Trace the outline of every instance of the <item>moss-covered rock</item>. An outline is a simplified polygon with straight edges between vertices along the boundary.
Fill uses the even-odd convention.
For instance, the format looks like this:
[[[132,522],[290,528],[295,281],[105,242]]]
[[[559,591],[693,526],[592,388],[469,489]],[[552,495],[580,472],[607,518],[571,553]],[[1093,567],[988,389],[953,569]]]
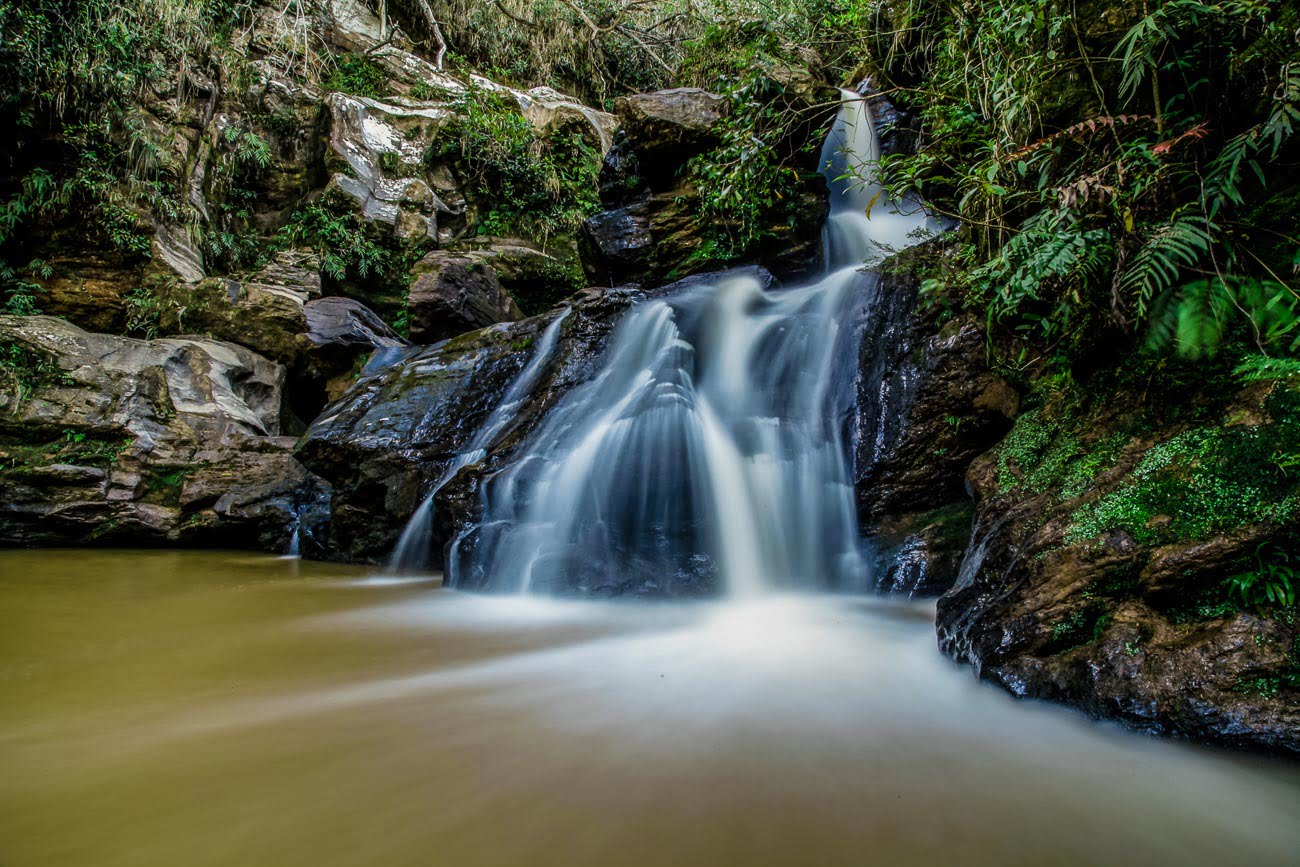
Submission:
[[[941,646],[1018,695],[1066,701],[1098,716],[1118,718],[1141,729],[1246,747],[1300,753],[1300,635],[1293,595],[1300,480],[1289,467],[1300,453],[1300,382],[1265,381],[1202,397],[1192,413],[1181,402],[1168,413],[1144,404],[1124,385],[1106,387],[1089,398],[1059,377],[1043,384],[1043,405],[1021,416],[1007,439],[972,465],[968,481],[978,500],[975,534],[957,586],[938,603]]]
[[[44,317],[0,317],[0,545],[203,543],[282,551],[295,529],[309,537],[324,524],[329,488],[292,459],[292,440],[281,436],[283,368],[239,346],[213,341],[186,339],[139,340],[88,333],[65,321]]]

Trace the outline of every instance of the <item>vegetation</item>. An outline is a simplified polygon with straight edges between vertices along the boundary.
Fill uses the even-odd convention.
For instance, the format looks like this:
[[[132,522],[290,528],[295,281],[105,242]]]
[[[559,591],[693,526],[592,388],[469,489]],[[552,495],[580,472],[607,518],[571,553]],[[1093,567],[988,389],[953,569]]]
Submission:
[[[782,43],[773,28],[761,25],[737,27],[710,26],[686,65],[685,73],[724,96],[728,106],[716,131],[721,140],[717,147],[691,158],[684,171],[698,196],[694,214],[705,242],[700,257],[725,262],[741,259],[765,243],[797,226],[801,210],[809,206],[803,195],[814,168],[811,155],[822,137],[808,128],[817,115],[828,116],[825,105],[812,115],[790,92],[790,47]]]
[[[711,61],[730,67],[727,56],[736,44],[715,37],[750,22],[763,22],[777,40],[802,54],[802,66],[817,61],[831,68],[826,80],[837,80],[862,61],[870,4],[861,0],[655,0],[432,0],[432,6],[447,26],[453,62],[470,65],[497,80],[523,86],[548,85],[579,95],[598,106],[620,94],[709,81],[718,77]]]
[[[0,127],[11,146],[10,174],[19,181],[0,192],[0,283],[8,313],[33,313],[39,309],[39,292],[32,277],[47,278],[53,274],[48,263],[24,255],[26,236],[46,231],[74,213],[120,257],[147,257],[149,216],[154,213],[169,222],[180,222],[184,208],[176,166],[135,104],[141,91],[175,76],[183,60],[204,74],[220,78],[222,50],[235,25],[249,13],[250,0],[138,0],[128,3],[94,0],[72,4],[51,0],[0,0],[0,30],[6,34],[0,50]]]
[[[1271,204],[1294,209],[1295,126],[1300,119],[1300,69],[1292,37],[1300,20],[1293,3],[1253,0],[1210,4],[1194,0],[1169,0],[1141,7],[1096,3],[1070,10],[1048,0],[997,0],[987,3],[921,8],[884,3],[878,9],[893,25],[872,35],[888,83],[921,114],[925,135],[920,153],[883,159],[894,192],[916,192],[962,222],[962,269],[944,281],[970,306],[987,315],[991,337],[1013,356],[1026,344],[1043,358],[1078,359],[1101,334],[1130,334],[1153,350],[1194,358],[1241,346],[1276,358],[1300,351],[1300,302],[1293,273],[1300,247],[1290,219],[1261,218]],[[1104,21],[1125,20],[1122,30],[1111,31]]]
[[[429,152],[429,161],[454,163],[468,194],[479,209],[474,230],[487,236],[520,234],[544,240],[553,233],[573,232],[584,219],[599,209],[598,190],[600,155],[585,125],[559,125],[546,134],[539,134],[508,95],[474,85],[457,97],[452,113]]]
[[[10,410],[15,410],[39,388],[54,383],[67,381],[67,375],[63,374],[49,355],[24,343],[8,339],[0,339],[0,383],[13,388],[16,400]]]

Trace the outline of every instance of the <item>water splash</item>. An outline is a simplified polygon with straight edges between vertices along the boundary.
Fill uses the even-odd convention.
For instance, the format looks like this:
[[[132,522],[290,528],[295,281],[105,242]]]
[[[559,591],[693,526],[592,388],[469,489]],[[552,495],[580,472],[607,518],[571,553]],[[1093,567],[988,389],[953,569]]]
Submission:
[[[451,584],[507,592],[706,592],[721,589],[735,595],[754,595],[773,588],[818,586],[865,587],[868,568],[860,548],[845,429],[852,407],[856,349],[852,324],[865,295],[863,263],[895,245],[911,244],[926,221],[921,209],[884,200],[873,175],[877,144],[869,111],[858,96],[848,92],[821,156],[834,195],[824,239],[827,270],[817,281],[781,290],[768,290],[755,274],[735,273],[693,286],[673,297],[644,302],[631,310],[615,330],[598,374],[559,402],[511,464],[483,485],[484,516],[473,543],[449,562]]]
[[[432,562],[432,526],[436,494],[464,467],[481,460],[514,418],[524,401],[531,395],[554,353],[562,325],[573,310],[567,307],[543,329],[528,363],[510,385],[501,401],[478,429],[468,445],[458,453],[412,516],[402,533],[388,565],[389,571],[405,574],[427,570]]]

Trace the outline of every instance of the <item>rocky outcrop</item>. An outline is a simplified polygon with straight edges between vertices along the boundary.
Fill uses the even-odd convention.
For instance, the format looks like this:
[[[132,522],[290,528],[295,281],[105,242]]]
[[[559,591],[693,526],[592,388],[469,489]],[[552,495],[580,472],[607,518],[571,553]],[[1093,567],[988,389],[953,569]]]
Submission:
[[[366,220],[386,227],[397,242],[445,241],[464,228],[465,199],[446,167],[425,172],[424,155],[449,109],[442,103],[412,101],[396,98],[386,101],[334,92],[325,100],[331,116],[329,146],[330,187],[344,194]]]
[[[964,474],[971,461],[996,443],[1010,427],[1019,405],[1018,393],[987,367],[983,330],[969,313],[948,318],[940,306],[921,307],[917,266],[946,253],[938,241],[891,259],[869,290],[860,351],[855,422],[855,481],[861,522],[877,548],[876,584],[884,591],[935,596],[952,585],[969,534],[970,510]]]
[[[620,98],[615,105],[622,131],[605,158],[601,182],[603,211],[585,222],[581,238],[584,265],[591,280],[608,286],[630,281],[653,287],[690,274],[716,269],[728,263],[708,253],[715,246],[706,242],[707,223],[696,216],[696,193],[682,173],[689,158],[707,152],[719,142],[716,125],[727,114],[724,98],[695,88],[681,88]],[[797,276],[815,267],[819,253],[819,232],[828,210],[824,181],[811,164],[794,223],[774,228],[779,234],[746,257],[785,276]],[[802,144],[815,135],[812,130],[827,112],[817,112],[818,88],[807,89],[807,104],[796,101],[810,119],[809,129],[801,128],[791,136]]]
[[[417,343],[428,344],[499,322],[514,321],[523,317],[514,300],[502,286],[495,269],[486,259],[491,257],[463,255],[447,251],[434,251],[423,258],[416,266],[408,300],[411,339]]]
[[[1162,414],[1130,393],[1100,389],[1092,401],[1055,386],[1048,404],[1023,415],[1004,442],[972,465],[968,480],[977,500],[975,530],[955,588],[939,600],[938,623],[942,648],[1018,696],[1051,699],[1149,731],[1235,746],[1300,754],[1300,631],[1293,613],[1270,602],[1266,588],[1284,581],[1299,541],[1300,483],[1277,464],[1277,456],[1300,451],[1300,383],[1272,382],[1252,386],[1233,396],[1207,394],[1194,398],[1195,412]]]
[[[9,545],[182,543],[283,550],[297,529],[310,551],[327,517],[328,486],[301,466],[292,455],[293,439],[281,436],[283,368],[241,347],[209,340],[169,339],[146,341],[88,333],[69,323],[48,317],[0,317],[0,450],[5,454],[0,480],[0,543]]]
[[[676,171],[690,157],[706,151],[719,143],[716,127],[727,111],[728,104],[722,97],[699,88],[677,88],[652,93],[636,94],[618,99],[615,108],[630,147],[636,151],[638,165],[642,174],[653,186],[668,187],[674,183]]]
[[[304,437],[298,455],[305,465],[331,482],[334,488],[330,557],[377,562],[390,554],[404,525],[500,401],[508,386],[531,358],[534,342],[559,310],[521,321],[495,325],[429,348],[403,352],[388,363],[374,362],[350,391],[326,409]],[[478,483],[482,476],[503,464],[560,396],[595,375],[607,339],[622,314],[637,300],[683,289],[686,281],[646,293],[635,286],[588,290],[570,300],[572,311],[565,319],[554,356],[532,393],[480,461],[464,467],[440,489],[435,508],[435,533],[440,543],[448,543],[475,522],[479,514]]]

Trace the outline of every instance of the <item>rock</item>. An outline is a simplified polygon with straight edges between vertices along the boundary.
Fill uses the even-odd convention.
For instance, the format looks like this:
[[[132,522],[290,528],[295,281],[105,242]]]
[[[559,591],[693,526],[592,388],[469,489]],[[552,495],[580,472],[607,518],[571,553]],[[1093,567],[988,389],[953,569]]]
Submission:
[[[397,334],[372,311],[353,298],[331,297],[309,302],[304,309],[308,330],[306,337],[312,347],[306,357],[304,369],[295,373],[290,394],[291,405],[299,418],[310,419],[315,417],[327,402],[339,398],[353,383],[358,362],[378,350],[396,350],[408,346],[408,342]]]
[[[328,160],[332,173],[329,186],[353,201],[361,214],[369,221],[389,226],[397,241],[450,240],[456,218],[465,212],[465,199],[456,189],[444,190],[445,199],[438,194],[425,177],[423,155],[449,109],[439,103],[386,102],[334,92],[325,99],[331,117]]]
[[[1022,416],[1006,441],[971,465],[969,484],[978,497],[973,537],[954,588],[938,600],[940,647],[1015,695],[1069,703],[1096,717],[1116,719],[1140,730],[1252,749],[1300,755],[1300,667],[1294,653],[1300,630],[1291,613],[1241,604],[1228,583],[1229,576],[1256,573],[1275,551],[1294,551],[1297,537],[1292,515],[1300,483],[1253,467],[1254,451],[1267,458],[1281,442],[1300,442],[1300,423],[1285,387],[1275,386],[1257,406],[1254,423],[1187,429],[1176,414],[1143,417],[1136,395],[1102,389],[1075,410],[1070,402],[1042,407]],[[1160,508],[1160,484],[1170,484],[1178,515],[1142,514]],[[1223,418],[1239,417],[1230,405]]]
[[[185,233],[183,228],[170,226],[160,223],[155,223],[152,247],[156,261],[163,265],[185,283],[197,283],[206,277],[202,254],[198,251]]]
[[[952,587],[960,568],[970,536],[973,508],[969,501],[958,500],[941,507],[924,512],[885,515],[871,530],[872,542],[876,550],[874,582],[877,592],[915,597],[930,597],[939,595]]]
[[[677,88],[650,93],[638,94],[619,98],[614,105],[625,135],[628,147],[639,155],[642,170],[653,186],[670,187],[674,179],[671,172],[688,158],[716,146],[720,140],[715,131],[716,124],[726,115],[727,103],[723,97],[698,88]]]
[[[292,457],[293,441],[279,436],[284,369],[240,346],[208,340],[182,339],[139,340],[88,333],[65,321],[44,317],[0,317],[0,340],[9,363],[0,372],[0,445],[6,469],[0,471],[0,543],[11,545],[111,543],[135,545],[186,540],[201,530],[203,543],[281,550],[298,523],[321,524],[328,486],[309,475]],[[195,497],[191,491],[196,484],[219,496]]]
[[[526,315],[534,315],[548,310],[580,288],[585,287],[577,244],[565,237],[550,238],[544,246],[525,239],[479,235],[461,239],[445,247],[447,251],[464,255],[488,265],[494,270],[502,287]]]
[[[942,244],[931,244],[893,258],[870,289],[862,329],[854,426],[856,491],[865,534],[875,538],[881,551],[877,566],[877,585],[882,591],[934,596],[952,586],[969,534],[971,519],[965,480],[968,464],[1006,433],[1018,409],[1018,394],[987,367],[983,331],[972,317],[965,314],[940,324],[937,310],[919,308],[919,272],[933,257],[947,255]]]
[[[374,349],[404,346],[409,345],[375,314],[355,299],[331,297],[308,302],[304,309],[308,331],[306,336],[314,346],[359,348],[369,351]]]
[[[335,491],[329,555],[340,559],[379,562],[390,554],[404,525],[432,487],[468,443],[531,356],[532,344],[558,312],[554,311],[533,318],[495,325],[424,349],[399,353],[370,369],[344,396],[326,408],[301,441],[298,456],[308,468],[330,481]],[[440,491],[434,512],[436,538],[444,544],[471,529],[479,515],[478,484],[483,475],[504,463],[546,412],[564,393],[598,373],[600,355],[615,324],[627,307],[648,295],[668,294],[682,287],[675,284],[647,294],[635,286],[588,290],[571,300],[572,312],[565,320],[554,357],[532,394],[481,461],[462,468]],[[770,275],[760,275],[770,285]]]
[[[690,158],[707,153],[721,141],[714,129],[728,109],[724,98],[699,89],[681,88],[620,98],[615,104],[623,127],[603,162],[600,194],[605,210],[584,222],[579,240],[584,267],[590,281],[610,286],[632,281],[650,287],[735,263],[719,252],[708,231],[716,223],[698,217],[698,195],[683,171]],[[815,160],[799,153],[804,143],[823,134],[818,125],[828,112],[819,106],[816,86],[807,92],[812,101],[804,104],[797,91],[791,91],[791,108],[810,118],[808,124],[796,124],[787,139],[772,144],[780,152],[789,152],[791,163],[805,170],[805,183],[792,219],[775,220],[763,242],[744,252],[724,254],[760,264],[786,278],[805,277],[817,268],[820,255],[820,231],[829,209],[827,191]]]
[[[416,266],[408,300],[412,340],[418,343],[430,343],[499,322],[519,320],[523,316],[513,299],[502,287],[495,270],[484,258],[436,251],[425,256]]]
[[[1018,409],[1018,394],[987,367],[983,331],[971,315],[962,315],[939,325],[936,311],[918,310],[919,278],[910,264],[944,252],[933,245],[889,261],[867,304],[859,367],[855,467],[860,510],[869,525],[885,515],[917,512],[965,499],[965,472],[972,460],[992,446],[1007,432]]]

